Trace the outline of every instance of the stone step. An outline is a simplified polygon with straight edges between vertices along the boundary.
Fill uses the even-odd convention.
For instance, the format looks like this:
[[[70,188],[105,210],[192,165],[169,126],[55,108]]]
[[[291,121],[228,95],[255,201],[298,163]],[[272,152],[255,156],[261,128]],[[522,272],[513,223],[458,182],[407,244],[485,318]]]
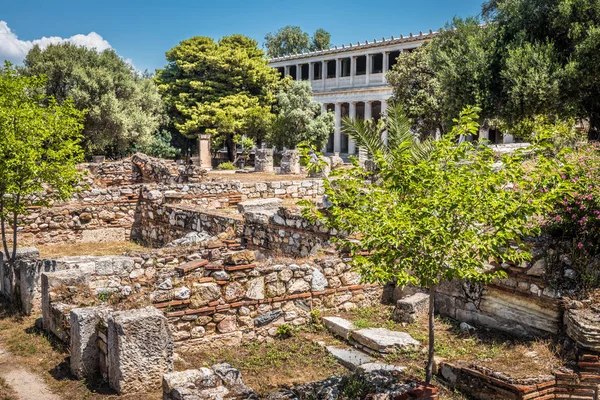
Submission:
[[[373,363],[374,359],[361,351],[356,349],[344,349],[333,346],[327,346],[326,348],[329,353],[344,366],[350,370],[354,370],[360,366],[364,364]]]
[[[360,372],[367,372],[365,373],[376,371],[382,371],[380,370],[389,371],[394,371],[400,373],[405,372],[406,368],[402,366],[393,365],[380,362],[368,362],[357,367]]]
[[[420,344],[418,341],[411,337],[408,333],[388,330],[384,328],[367,328],[354,331],[351,332],[351,339],[360,345],[377,352],[384,353],[388,353],[396,349],[413,350],[417,348]]]
[[[357,329],[353,323],[343,318],[331,316],[332,317],[324,317],[323,320],[324,326],[329,330],[338,336],[342,337],[345,340],[349,340],[351,332]]]
[[[429,304],[429,294],[418,292],[398,300],[396,304],[396,307],[392,315],[392,319],[398,322],[402,322],[411,323],[415,322],[419,314],[427,311]]]

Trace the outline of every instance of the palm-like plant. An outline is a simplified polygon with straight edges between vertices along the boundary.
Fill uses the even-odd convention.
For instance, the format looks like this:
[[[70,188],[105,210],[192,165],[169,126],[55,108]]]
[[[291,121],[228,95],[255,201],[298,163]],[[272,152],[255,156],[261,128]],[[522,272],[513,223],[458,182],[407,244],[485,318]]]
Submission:
[[[376,159],[380,155],[386,163],[393,165],[401,159],[415,161],[427,159],[433,147],[429,138],[421,142],[418,136],[412,133],[410,120],[402,113],[401,109],[398,105],[392,104],[388,109],[388,114],[386,118],[381,120],[376,124],[369,120],[344,118],[342,125],[342,132],[350,136],[355,142],[358,147],[365,150]],[[384,139],[387,135],[387,143]]]

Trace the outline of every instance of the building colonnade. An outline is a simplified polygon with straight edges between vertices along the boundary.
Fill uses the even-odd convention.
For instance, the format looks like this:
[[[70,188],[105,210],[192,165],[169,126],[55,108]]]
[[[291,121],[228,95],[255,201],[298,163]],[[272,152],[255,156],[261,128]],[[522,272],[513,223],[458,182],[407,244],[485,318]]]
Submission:
[[[322,113],[329,112],[334,112],[334,131],[330,136],[328,141],[323,150],[324,153],[336,153],[352,155],[356,154],[358,150],[353,140],[342,132],[342,122],[344,118],[357,119],[372,120],[376,123],[386,115],[388,100],[381,100],[379,101],[357,101],[326,103],[321,103],[321,109]]]

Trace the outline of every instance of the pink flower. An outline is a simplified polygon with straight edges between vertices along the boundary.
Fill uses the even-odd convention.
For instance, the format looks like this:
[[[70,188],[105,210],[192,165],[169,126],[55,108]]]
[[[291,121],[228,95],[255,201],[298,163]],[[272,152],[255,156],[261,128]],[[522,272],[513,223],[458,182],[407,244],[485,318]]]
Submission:
[[[583,248],[583,243],[581,242],[580,241],[577,245],[578,248],[581,249]]]

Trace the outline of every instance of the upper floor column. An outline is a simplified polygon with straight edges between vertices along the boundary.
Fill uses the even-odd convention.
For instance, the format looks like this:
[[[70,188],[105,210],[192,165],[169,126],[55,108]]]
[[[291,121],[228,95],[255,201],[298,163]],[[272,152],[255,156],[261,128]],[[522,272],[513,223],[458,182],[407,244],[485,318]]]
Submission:
[[[370,76],[372,69],[372,59],[371,54],[367,54],[366,57],[366,75],[365,79],[366,85],[369,85],[370,83]]]
[[[386,83],[387,81],[386,76],[388,71],[389,63],[389,52],[385,52],[384,50],[383,55],[383,63],[382,68],[383,78],[383,82]]]
[[[354,77],[356,74],[357,56],[353,56],[351,57],[350,76],[350,85],[353,86],[354,84]]]
[[[309,75],[308,79],[311,83],[313,81],[314,77],[314,71],[315,63],[311,62],[310,61],[308,65],[309,67],[309,72],[308,70]]]
[[[325,87],[324,85],[325,81],[327,78],[327,61],[321,61],[321,78],[323,81],[323,88]]]
[[[341,60],[342,59],[338,58],[336,60],[335,58],[336,68],[335,74],[336,78],[336,82],[335,80],[336,87],[339,87],[339,81],[341,74]]]
[[[301,81],[302,79],[302,69],[301,64],[297,64],[296,67],[296,80]]]

